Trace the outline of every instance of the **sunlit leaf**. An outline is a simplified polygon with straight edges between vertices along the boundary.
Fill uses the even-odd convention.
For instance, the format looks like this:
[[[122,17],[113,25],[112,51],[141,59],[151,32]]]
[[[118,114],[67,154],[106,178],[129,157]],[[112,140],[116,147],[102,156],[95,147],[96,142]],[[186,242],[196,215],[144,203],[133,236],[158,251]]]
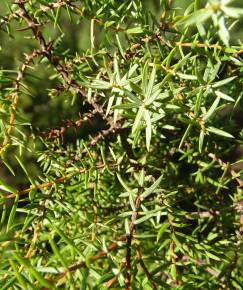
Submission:
[[[183,18],[178,22],[177,23],[178,25],[183,24],[187,26],[193,25],[193,24],[205,22],[206,20],[212,16],[213,12],[214,11],[210,8],[205,8],[196,11],[190,15],[187,16]]]
[[[163,176],[161,175],[154,183],[154,184],[143,192],[141,196],[143,199],[147,198],[150,194],[154,192],[154,191],[159,185],[162,180]]]
[[[144,112],[144,117],[146,125],[146,146],[148,151],[149,151],[151,139],[152,131],[152,127],[150,115],[148,110],[145,109]]]
[[[217,98],[216,98],[211,106],[205,115],[204,115],[203,119],[206,121],[213,115],[216,110],[218,106],[220,101],[220,97],[218,95]]]
[[[227,132],[226,132],[223,130],[222,130],[211,126],[207,128],[207,132],[208,131],[214,134],[225,137],[230,138],[234,138],[234,136]]]
[[[141,106],[138,111],[135,119],[133,125],[132,130],[132,134],[136,131],[141,124],[141,121],[145,110],[144,106]]]

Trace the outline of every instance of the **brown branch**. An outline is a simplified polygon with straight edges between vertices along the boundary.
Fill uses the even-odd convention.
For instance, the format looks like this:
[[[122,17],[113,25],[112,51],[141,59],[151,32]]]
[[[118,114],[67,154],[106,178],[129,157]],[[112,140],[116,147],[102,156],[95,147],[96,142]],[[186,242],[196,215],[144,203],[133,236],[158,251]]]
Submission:
[[[75,128],[75,129],[79,128],[85,124],[88,123],[92,122],[95,117],[95,113],[88,113],[81,117],[79,119],[75,121],[73,120],[66,120],[61,127],[59,127],[53,128],[48,131],[45,131],[38,134],[40,136],[47,140],[49,139],[54,140],[57,138],[61,137],[63,140],[63,135],[65,135],[66,131],[70,128]]]
[[[51,10],[58,9],[67,5],[71,5],[73,1],[69,0],[64,0],[66,1],[60,1],[56,3],[49,3],[41,4],[40,7],[41,10],[46,13],[47,12]]]
[[[99,142],[113,136],[123,130],[121,126],[122,126],[122,123],[120,122],[116,122],[109,127],[111,128],[105,129],[99,132],[97,136],[93,138],[89,145],[89,147],[93,147],[94,146]]]
[[[126,251],[125,263],[126,271],[125,282],[126,290],[130,290],[131,288],[131,251],[132,241],[136,230],[136,226],[135,223],[137,219],[139,214],[139,210],[141,203],[141,201],[140,194],[143,189],[141,188],[139,188],[138,193],[135,200],[135,208],[132,214],[129,230],[129,235],[127,236]]]
[[[181,47],[200,48],[219,49],[217,50],[225,51],[225,50],[227,47],[222,46],[218,44],[212,44],[210,45],[202,43],[195,43],[197,44],[189,42],[185,43],[181,42],[175,42],[174,44],[177,46]],[[243,52],[242,48],[241,50],[236,50],[234,54],[237,55],[242,54]]]
[[[19,70],[16,80],[14,82],[14,88],[13,93],[9,96],[12,100],[11,109],[10,107],[9,125],[2,144],[0,148],[0,155],[5,151],[10,144],[10,137],[12,133],[14,127],[15,119],[15,114],[17,109],[19,98],[19,96],[20,84],[23,78],[25,73],[28,66],[33,60],[33,59],[41,54],[42,53],[38,50],[34,50],[31,55],[25,55],[25,62],[24,62]]]
[[[107,251],[99,251],[98,253],[91,257],[89,261],[92,263],[102,258],[107,256],[108,254],[109,253],[115,250],[119,247],[121,246],[121,242],[123,242],[127,239],[125,235],[123,235],[119,237],[118,240],[109,245]],[[71,272],[73,272],[81,268],[82,268],[86,267],[86,263],[83,261],[72,264],[68,268],[68,270],[58,274],[58,280],[60,279],[68,273]]]
[[[130,290],[131,288],[131,249],[132,235],[130,234],[127,238],[126,247],[126,251],[125,264],[126,268],[125,281],[126,290]]]
[[[152,288],[155,290],[157,289],[157,286],[153,280],[153,279],[151,274],[147,268],[144,262],[141,251],[139,247],[138,246],[136,250],[137,258],[138,260],[140,265],[148,279],[151,284]]]
[[[187,47],[194,48],[192,47],[198,48],[202,48],[217,49],[221,50],[226,49],[222,46],[217,44],[208,45],[203,43],[193,43],[189,42],[185,43],[181,42],[175,42],[174,44],[179,47]]]
[[[117,280],[118,279],[117,276],[112,277],[106,284],[106,286],[109,290]]]
[[[18,192],[6,195],[2,195],[1,198],[8,199],[12,199],[16,197],[17,195],[21,196],[27,194],[33,190],[36,189],[43,189],[52,187],[54,185],[66,182],[68,180],[77,174],[86,172],[90,169],[82,168],[77,171],[78,172],[68,174],[65,176],[55,179],[55,180],[44,183],[34,186],[29,187]],[[108,165],[102,164],[98,164],[97,166],[96,164],[96,169],[100,169],[105,167]],[[109,167],[116,167],[117,165],[113,163],[114,164],[109,164]]]

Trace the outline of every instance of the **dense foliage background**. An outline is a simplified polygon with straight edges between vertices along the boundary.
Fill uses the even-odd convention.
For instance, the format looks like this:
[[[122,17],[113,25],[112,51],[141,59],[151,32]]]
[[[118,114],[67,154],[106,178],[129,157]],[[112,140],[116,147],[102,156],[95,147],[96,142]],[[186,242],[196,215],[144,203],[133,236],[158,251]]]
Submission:
[[[243,122],[242,95],[242,26],[243,2],[230,0],[186,1],[158,0],[153,1],[123,0],[77,1],[18,0],[1,2],[0,7],[0,152],[1,156],[0,173],[1,214],[0,225],[0,284],[2,289],[243,289],[243,268],[242,245],[243,230],[242,161]]]

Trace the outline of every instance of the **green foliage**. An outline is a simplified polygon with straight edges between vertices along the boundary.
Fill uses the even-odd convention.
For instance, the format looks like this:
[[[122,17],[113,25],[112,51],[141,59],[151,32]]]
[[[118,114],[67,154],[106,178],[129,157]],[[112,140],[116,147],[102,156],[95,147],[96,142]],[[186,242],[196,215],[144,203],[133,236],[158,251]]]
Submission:
[[[2,174],[0,180],[1,213],[0,228],[0,289],[243,289],[243,275],[242,240],[243,235],[242,152],[243,133],[242,128],[242,60],[243,48],[240,41],[231,37],[237,30],[237,24],[243,13],[243,9],[231,0],[221,0],[174,2],[170,0],[153,1],[158,13],[152,13],[152,1],[124,0],[77,1],[18,0],[5,2],[0,21],[1,35],[7,42],[2,43],[0,81],[0,149]],[[9,64],[6,58],[13,43],[18,43],[19,51],[14,61],[9,55]],[[10,182],[25,174],[25,188]],[[32,163],[38,164],[38,170],[33,170]]]

